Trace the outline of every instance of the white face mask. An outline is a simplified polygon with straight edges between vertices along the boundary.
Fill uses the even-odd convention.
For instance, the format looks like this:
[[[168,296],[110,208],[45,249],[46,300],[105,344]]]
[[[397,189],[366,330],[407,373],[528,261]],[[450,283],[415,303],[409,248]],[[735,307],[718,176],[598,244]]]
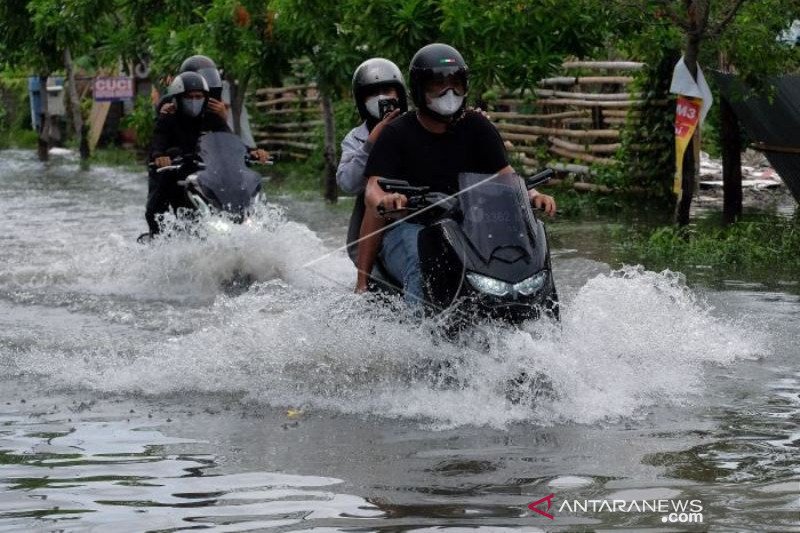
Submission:
[[[443,94],[433,98],[429,97],[428,107],[433,111],[444,116],[450,116],[456,113],[461,107],[465,97],[456,95],[453,89],[447,89],[447,91]]]
[[[365,102],[365,106],[370,115],[376,119],[380,119],[380,113],[379,100],[386,100],[391,99],[394,97],[387,95],[379,94],[367,98]]]
[[[204,99],[196,99],[184,98],[182,101],[182,109],[184,114],[190,117],[197,117],[201,113],[204,103]]]

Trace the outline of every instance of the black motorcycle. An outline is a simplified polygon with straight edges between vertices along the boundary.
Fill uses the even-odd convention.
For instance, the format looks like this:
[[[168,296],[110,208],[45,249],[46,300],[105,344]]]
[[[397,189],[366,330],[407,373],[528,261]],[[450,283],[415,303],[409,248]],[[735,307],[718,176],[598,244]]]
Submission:
[[[453,310],[462,318],[482,317],[516,323],[539,318],[543,313],[557,320],[559,316],[558,298],[552,272],[548,240],[543,224],[534,214],[527,192],[550,179],[554,171],[546,170],[526,180],[515,174],[488,175],[467,173],[459,175],[459,192],[453,196],[430,191],[428,187],[416,187],[403,180],[378,179],[378,183],[384,191],[403,194],[409,199],[406,208],[398,210],[378,210],[385,217],[409,216],[408,221],[425,225],[419,234],[418,245],[425,296],[430,308],[436,311]],[[390,276],[379,260],[372,274],[371,289],[396,292],[403,285]]]
[[[201,220],[211,214],[225,214],[227,219],[234,223],[244,223],[248,218],[262,189],[262,176],[247,167],[257,162],[250,158],[246,148],[238,136],[224,132],[212,132],[203,135],[199,141],[197,154],[180,155],[171,153],[172,165],[154,169],[157,174],[164,174],[164,179],[176,179],[177,184],[183,187],[186,199],[182,204],[188,207],[189,215]],[[224,233],[230,229],[230,223],[221,219],[209,223],[209,230]],[[148,240],[149,234],[144,234],[137,239],[141,242]]]

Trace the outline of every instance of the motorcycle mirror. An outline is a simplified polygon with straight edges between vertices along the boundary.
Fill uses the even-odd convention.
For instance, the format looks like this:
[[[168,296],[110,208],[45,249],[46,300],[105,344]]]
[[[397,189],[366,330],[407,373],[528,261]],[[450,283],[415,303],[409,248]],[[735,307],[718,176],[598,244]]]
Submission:
[[[426,193],[430,188],[426,186],[411,186],[407,181],[384,178],[378,178],[378,184],[383,191],[393,193],[400,193],[406,195],[417,195]]]
[[[553,177],[555,173],[553,169],[545,169],[545,170],[525,179],[526,188],[529,190],[534,188],[549,181]]]

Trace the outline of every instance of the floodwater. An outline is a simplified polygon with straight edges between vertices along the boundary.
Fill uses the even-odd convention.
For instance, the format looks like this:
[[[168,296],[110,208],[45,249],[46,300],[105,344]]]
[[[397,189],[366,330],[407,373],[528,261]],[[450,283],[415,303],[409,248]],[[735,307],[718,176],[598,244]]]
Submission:
[[[231,235],[163,240],[145,248],[134,241],[145,226],[142,215],[145,190],[144,173],[97,167],[85,172],[69,157],[43,166],[28,152],[0,151],[0,451],[0,531],[384,531],[798,531],[800,527],[800,347],[800,298],[790,292],[775,292],[737,280],[720,291],[686,286],[680,275],[630,268],[615,270],[596,258],[603,245],[570,221],[550,224],[560,246],[554,253],[554,271],[564,303],[561,328],[545,322],[515,329],[486,326],[455,343],[438,339],[431,325],[402,319],[393,311],[350,293],[355,271],[338,247],[347,221],[343,210],[281,198],[259,210],[254,226],[237,226]],[[519,402],[510,402],[505,388],[522,370],[542,378],[543,385],[523,390]],[[421,363],[446,360],[446,380],[424,375]],[[553,519],[529,509],[528,504],[554,495],[535,506]]]

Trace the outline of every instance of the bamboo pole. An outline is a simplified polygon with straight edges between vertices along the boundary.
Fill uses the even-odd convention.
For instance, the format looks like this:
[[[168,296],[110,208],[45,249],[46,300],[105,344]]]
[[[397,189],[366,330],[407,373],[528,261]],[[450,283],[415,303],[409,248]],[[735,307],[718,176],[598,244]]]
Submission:
[[[569,61],[563,63],[562,66],[565,69],[572,69],[587,68],[613,70],[640,70],[646,65],[642,62],[624,61]]]
[[[546,114],[524,114],[513,112],[506,112],[492,111],[488,113],[492,119],[503,119],[536,120],[553,120],[562,118],[584,116],[590,116],[590,112],[587,110],[575,110],[573,111],[569,111]]]
[[[259,107],[265,107],[284,103],[295,102],[305,102],[306,100],[295,95],[291,96],[285,96],[266,100],[258,101],[256,105]]]
[[[576,152],[614,153],[621,147],[621,143],[605,144],[585,144],[583,145],[571,142],[555,137],[550,136],[548,139],[552,144],[558,147]]]
[[[595,156],[592,155],[585,152],[581,152],[569,150],[556,146],[552,146],[547,149],[553,153],[566,158],[578,160],[596,164],[609,165],[613,165],[617,163],[617,161],[613,159]]]
[[[614,109],[605,110],[604,108],[603,113],[604,117],[621,117],[625,118],[629,115],[637,116],[640,115],[640,111],[635,109],[625,110],[612,110]]]
[[[305,84],[289,86],[281,87],[270,87],[258,89],[254,92],[258,96],[275,94],[279,93],[297,91],[311,89],[316,88],[316,84]]]
[[[260,145],[269,145],[286,146],[305,149],[312,150],[317,148],[316,144],[310,143],[304,143],[295,141],[281,140],[266,139],[257,143]]]
[[[569,163],[563,163],[555,161],[552,161],[547,164],[547,168],[552,168],[553,170],[570,173],[586,175],[592,176],[594,173],[589,166]]]
[[[289,139],[296,138],[303,139],[314,138],[314,132],[276,132],[256,131],[254,133],[256,137],[263,138],[284,138]]]
[[[281,109],[264,111],[262,114],[267,115],[283,115],[299,113],[310,113],[314,112],[318,113],[320,112],[319,107],[316,106],[312,107],[304,107],[292,109]]]
[[[534,135],[516,133],[502,132],[501,135],[504,140],[514,140],[523,141],[534,142],[538,141],[539,137],[540,136]]]
[[[595,120],[591,117],[579,117],[575,118],[568,118],[563,120],[561,124],[565,125],[593,124]],[[627,122],[625,118],[613,117],[603,117],[603,122],[608,124],[619,125],[623,125]]]
[[[640,92],[634,93],[587,93],[541,89],[536,89],[535,93],[537,96],[552,97],[578,98],[588,100],[620,100],[641,99],[644,94]]]
[[[528,154],[537,155],[541,149],[538,147],[521,145],[517,145],[511,144],[511,146],[507,147],[507,150],[513,152],[524,153]]]
[[[557,85],[566,85],[570,86],[574,85],[609,84],[628,84],[634,81],[634,77],[622,76],[588,76],[586,77],[560,77],[546,78],[539,81],[538,85],[548,86]]]
[[[527,125],[523,125],[503,123],[496,125],[498,130],[521,133],[526,133],[542,135],[551,135],[582,138],[609,138],[618,139],[620,136],[620,131],[611,129],[593,130],[575,130]]]
[[[317,126],[323,124],[323,120],[311,120],[307,121],[295,122],[280,123],[278,122],[270,123],[266,126],[269,128],[282,129],[300,129]]]
[[[608,101],[597,101],[578,99],[543,99],[536,102],[537,104],[545,106],[567,106],[590,107],[613,108],[621,108],[642,106],[648,103],[644,100]]]

